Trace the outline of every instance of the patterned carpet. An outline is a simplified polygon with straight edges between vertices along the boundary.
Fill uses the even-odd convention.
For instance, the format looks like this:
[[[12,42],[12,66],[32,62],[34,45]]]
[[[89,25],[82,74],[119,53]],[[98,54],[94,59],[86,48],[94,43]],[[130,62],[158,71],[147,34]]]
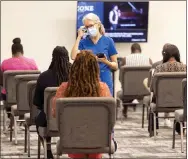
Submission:
[[[180,136],[176,135],[176,149],[171,149],[172,143],[172,128],[164,128],[163,120],[160,121],[160,128],[158,132],[157,140],[155,142],[154,138],[150,138],[147,132],[147,120],[145,120],[145,127],[143,130],[141,127],[141,106],[138,106],[135,113],[130,107],[128,114],[128,119],[121,121],[116,121],[115,132],[115,138],[118,144],[118,149],[114,156],[116,158],[163,158],[161,159],[168,158],[186,158],[186,153],[181,153],[180,144]],[[18,143],[16,146],[13,141],[12,144],[9,140],[9,132],[3,132],[1,127],[1,158],[27,158],[27,154],[24,154],[24,131],[20,128],[18,135]],[[31,158],[36,158],[37,154],[37,136],[35,132],[31,132]],[[55,145],[52,145],[53,152],[55,155]],[[67,158],[67,154],[61,157],[63,158]],[[102,157],[106,158],[109,156],[105,155]],[[57,138],[55,138],[54,141],[57,141]],[[43,155],[43,148],[41,148],[42,152]],[[183,144],[185,145],[185,140]],[[2,121],[1,124],[2,126]],[[14,142],[14,137],[13,140]]]

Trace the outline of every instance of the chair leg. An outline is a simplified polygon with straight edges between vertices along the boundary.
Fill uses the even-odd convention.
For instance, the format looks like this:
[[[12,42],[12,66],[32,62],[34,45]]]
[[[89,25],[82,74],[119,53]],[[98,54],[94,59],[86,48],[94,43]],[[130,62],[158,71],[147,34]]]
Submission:
[[[109,153],[109,159],[111,159],[111,153]]]
[[[27,136],[28,142],[28,157],[30,157],[30,128],[31,127],[27,126],[27,132],[28,138]]]
[[[56,158],[59,159],[61,157],[58,155],[56,155]]]
[[[142,128],[144,128],[144,122],[145,110],[145,104],[143,104],[142,117]]]
[[[25,122],[25,139],[24,150],[25,154],[27,151],[27,126]]]
[[[149,110],[147,105],[147,121],[149,117]]]
[[[152,118],[151,114],[152,114],[150,110],[149,111],[149,117],[148,115],[149,119],[148,123],[149,125],[149,129],[150,137],[152,137],[152,126],[153,122],[152,124]]]
[[[154,121],[153,119],[154,123],[154,140],[156,140],[156,113],[153,113]]]
[[[3,131],[6,131],[6,114],[7,116],[5,108],[3,108]]]
[[[181,152],[184,153],[183,142],[183,122],[180,122],[180,129],[181,133],[180,131],[181,135]]]
[[[46,138],[43,138],[44,144],[44,158],[47,159],[47,143]]]
[[[38,159],[40,159],[40,155],[41,143],[39,135],[38,136]]]
[[[14,116],[14,131],[15,141],[16,146],[17,144],[17,116]]]
[[[12,126],[14,125],[12,125],[13,121],[13,117],[11,113],[10,116],[10,142],[12,142],[12,136],[13,130]]]
[[[176,120],[174,120],[173,129],[173,136],[172,149],[176,148],[175,147],[175,134],[176,124]]]
[[[133,107],[134,113],[136,110],[136,106],[138,105],[134,105]]]

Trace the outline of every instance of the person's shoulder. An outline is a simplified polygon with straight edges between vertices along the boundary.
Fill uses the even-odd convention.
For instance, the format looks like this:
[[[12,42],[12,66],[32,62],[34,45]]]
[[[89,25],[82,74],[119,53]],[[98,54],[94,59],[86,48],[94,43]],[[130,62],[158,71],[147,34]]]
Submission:
[[[45,70],[47,71],[42,72],[39,76],[37,81],[40,82],[41,82],[45,81],[48,77],[50,73],[49,70]]]
[[[104,41],[108,43],[110,45],[114,44],[114,40],[110,37],[106,35],[104,35],[102,36],[103,40]]]
[[[168,64],[166,63],[162,63],[158,65],[157,65],[155,69],[158,70],[162,67],[164,67],[164,66]]]
[[[62,82],[59,88],[67,88],[68,84],[68,82]]]
[[[102,38],[105,40],[107,40],[111,42],[114,42],[112,38],[106,35],[102,35]]]
[[[64,82],[59,86],[58,91],[59,92],[63,92],[67,89],[68,85],[68,82]]]
[[[8,58],[4,60],[3,59],[2,64],[4,64],[11,61],[13,58]]]
[[[34,62],[35,64],[35,60],[33,58],[29,58],[24,56],[22,58],[28,61]]]
[[[187,67],[186,64],[182,63],[183,62],[178,62],[178,65],[181,67],[185,67],[186,68]]]
[[[106,89],[108,87],[106,83],[102,82],[99,82],[100,88],[102,89]]]

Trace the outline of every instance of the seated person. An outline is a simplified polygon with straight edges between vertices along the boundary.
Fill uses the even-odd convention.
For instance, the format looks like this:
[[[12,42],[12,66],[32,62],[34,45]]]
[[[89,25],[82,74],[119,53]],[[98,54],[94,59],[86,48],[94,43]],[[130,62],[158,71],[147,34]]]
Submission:
[[[14,40],[13,38],[12,53],[12,58],[7,59],[2,62],[1,66],[1,70],[2,72],[10,70],[38,70],[38,68],[34,60],[32,59],[27,58],[23,56],[24,52],[23,49],[23,45],[21,43],[21,39],[19,38],[15,38]],[[3,88],[1,94],[2,100],[6,100],[6,90],[4,89]],[[10,106],[9,108],[6,108],[6,111],[11,111],[11,110]],[[8,117],[10,117],[10,114],[8,114]]]
[[[142,54],[142,51],[140,45],[138,43],[134,43],[131,47],[131,54],[126,56],[123,61],[123,65],[130,66],[145,66],[152,65],[152,60],[148,57],[147,56]]]
[[[182,63],[181,64],[180,58],[180,54],[178,49],[175,45],[171,44],[169,44],[166,48],[164,52],[163,53],[163,64],[157,66],[154,72],[154,76],[156,73],[163,72],[186,72],[186,65]],[[153,79],[151,82],[151,90],[153,93]],[[156,98],[154,94],[152,101],[154,103],[156,102]],[[153,117],[151,113],[148,121],[153,119]],[[159,128],[158,125],[158,117],[156,120],[157,125],[157,129]],[[153,134],[153,125],[152,126],[152,130],[151,134]],[[150,129],[148,125],[148,127],[148,132]],[[158,116],[158,114],[155,115]],[[167,113],[166,116],[167,118]],[[151,123],[153,124],[153,122]]]
[[[143,83],[147,90],[150,92],[151,80],[149,83],[148,78],[147,78],[145,79],[144,79]],[[154,71],[158,65],[163,64],[163,60],[156,62],[153,64],[152,65],[152,70],[153,68],[152,75],[153,76]],[[164,123],[164,127],[165,126],[171,127],[171,123],[169,119],[167,118],[166,118]],[[162,58],[164,56],[163,53],[166,52],[167,47],[171,44],[167,43],[163,46],[162,53]],[[165,113],[165,116],[168,117],[168,113]]]
[[[123,59],[122,65],[131,66],[147,66],[152,65],[152,60],[148,57],[145,55],[141,54],[141,48],[139,44],[138,43],[134,43],[131,47],[131,54],[127,56]],[[122,91],[119,91],[117,95],[118,103],[122,103],[120,102],[122,98]],[[138,104],[138,101],[135,99],[127,99],[126,103],[127,102],[130,103],[132,102],[136,104]],[[124,118],[125,117],[127,117],[127,106],[124,106],[123,111]]]
[[[158,61],[152,64],[152,69],[156,69],[157,66],[163,63],[163,60],[159,60],[161,61]],[[146,88],[150,91],[150,86],[148,84],[148,78],[146,78],[143,83]],[[168,45],[169,45],[171,44],[167,43],[163,46],[162,53],[162,58],[163,56],[163,51],[164,53],[166,49]]]
[[[77,54],[76,58],[71,68],[69,79],[69,81],[61,84],[61,85],[57,91],[54,99],[55,99],[66,97],[111,97],[111,94],[109,89],[106,83],[100,82],[99,70],[99,66],[97,60],[97,59],[94,54],[90,51],[86,50],[82,50],[81,52]],[[74,158],[82,158],[87,157],[83,154],[69,154],[69,157]],[[89,158],[101,158],[101,154],[91,154],[90,153]],[[56,109],[55,100],[54,100],[54,104],[52,109],[52,113],[55,118],[56,113]],[[118,147],[117,146],[114,140],[113,139],[116,148]]]
[[[35,92],[33,104],[38,107],[39,112],[38,116],[36,118],[36,125],[37,131],[38,133],[38,126],[45,127],[47,126],[46,115],[44,112],[44,92],[45,88],[50,87],[58,87],[62,82],[66,82],[68,81],[70,66],[71,68],[71,64],[69,61],[69,56],[68,52],[65,47],[62,47],[58,46],[54,48],[52,56],[52,61],[50,65],[48,70],[40,74],[39,78],[38,78]],[[47,146],[47,158],[53,158],[53,157],[49,143]],[[51,137],[48,137],[47,139],[47,143],[51,142]],[[43,141],[42,137],[39,136],[41,141]]]

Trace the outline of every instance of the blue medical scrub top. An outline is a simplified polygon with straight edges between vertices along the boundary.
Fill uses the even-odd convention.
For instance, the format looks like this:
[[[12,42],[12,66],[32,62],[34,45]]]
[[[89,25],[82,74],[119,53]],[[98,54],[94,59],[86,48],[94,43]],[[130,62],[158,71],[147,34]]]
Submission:
[[[90,39],[88,35],[87,37],[81,40],[79,44],[79,50],[92,50],[95,55],[99,53],[104,53],[109,61],[110,61],[110,57],[116,54],[117,54],[117,50],[116,50],[114,42],[112,38],[106,36],[102,36],[98,41],[97,44],[94,44],[91,39]],[[106,83],[110,90],[112,96],[113,94],[113,89],[112,72],[111,70],[106,64],[99,62],[100,72],[100,77],[101,81]]]

